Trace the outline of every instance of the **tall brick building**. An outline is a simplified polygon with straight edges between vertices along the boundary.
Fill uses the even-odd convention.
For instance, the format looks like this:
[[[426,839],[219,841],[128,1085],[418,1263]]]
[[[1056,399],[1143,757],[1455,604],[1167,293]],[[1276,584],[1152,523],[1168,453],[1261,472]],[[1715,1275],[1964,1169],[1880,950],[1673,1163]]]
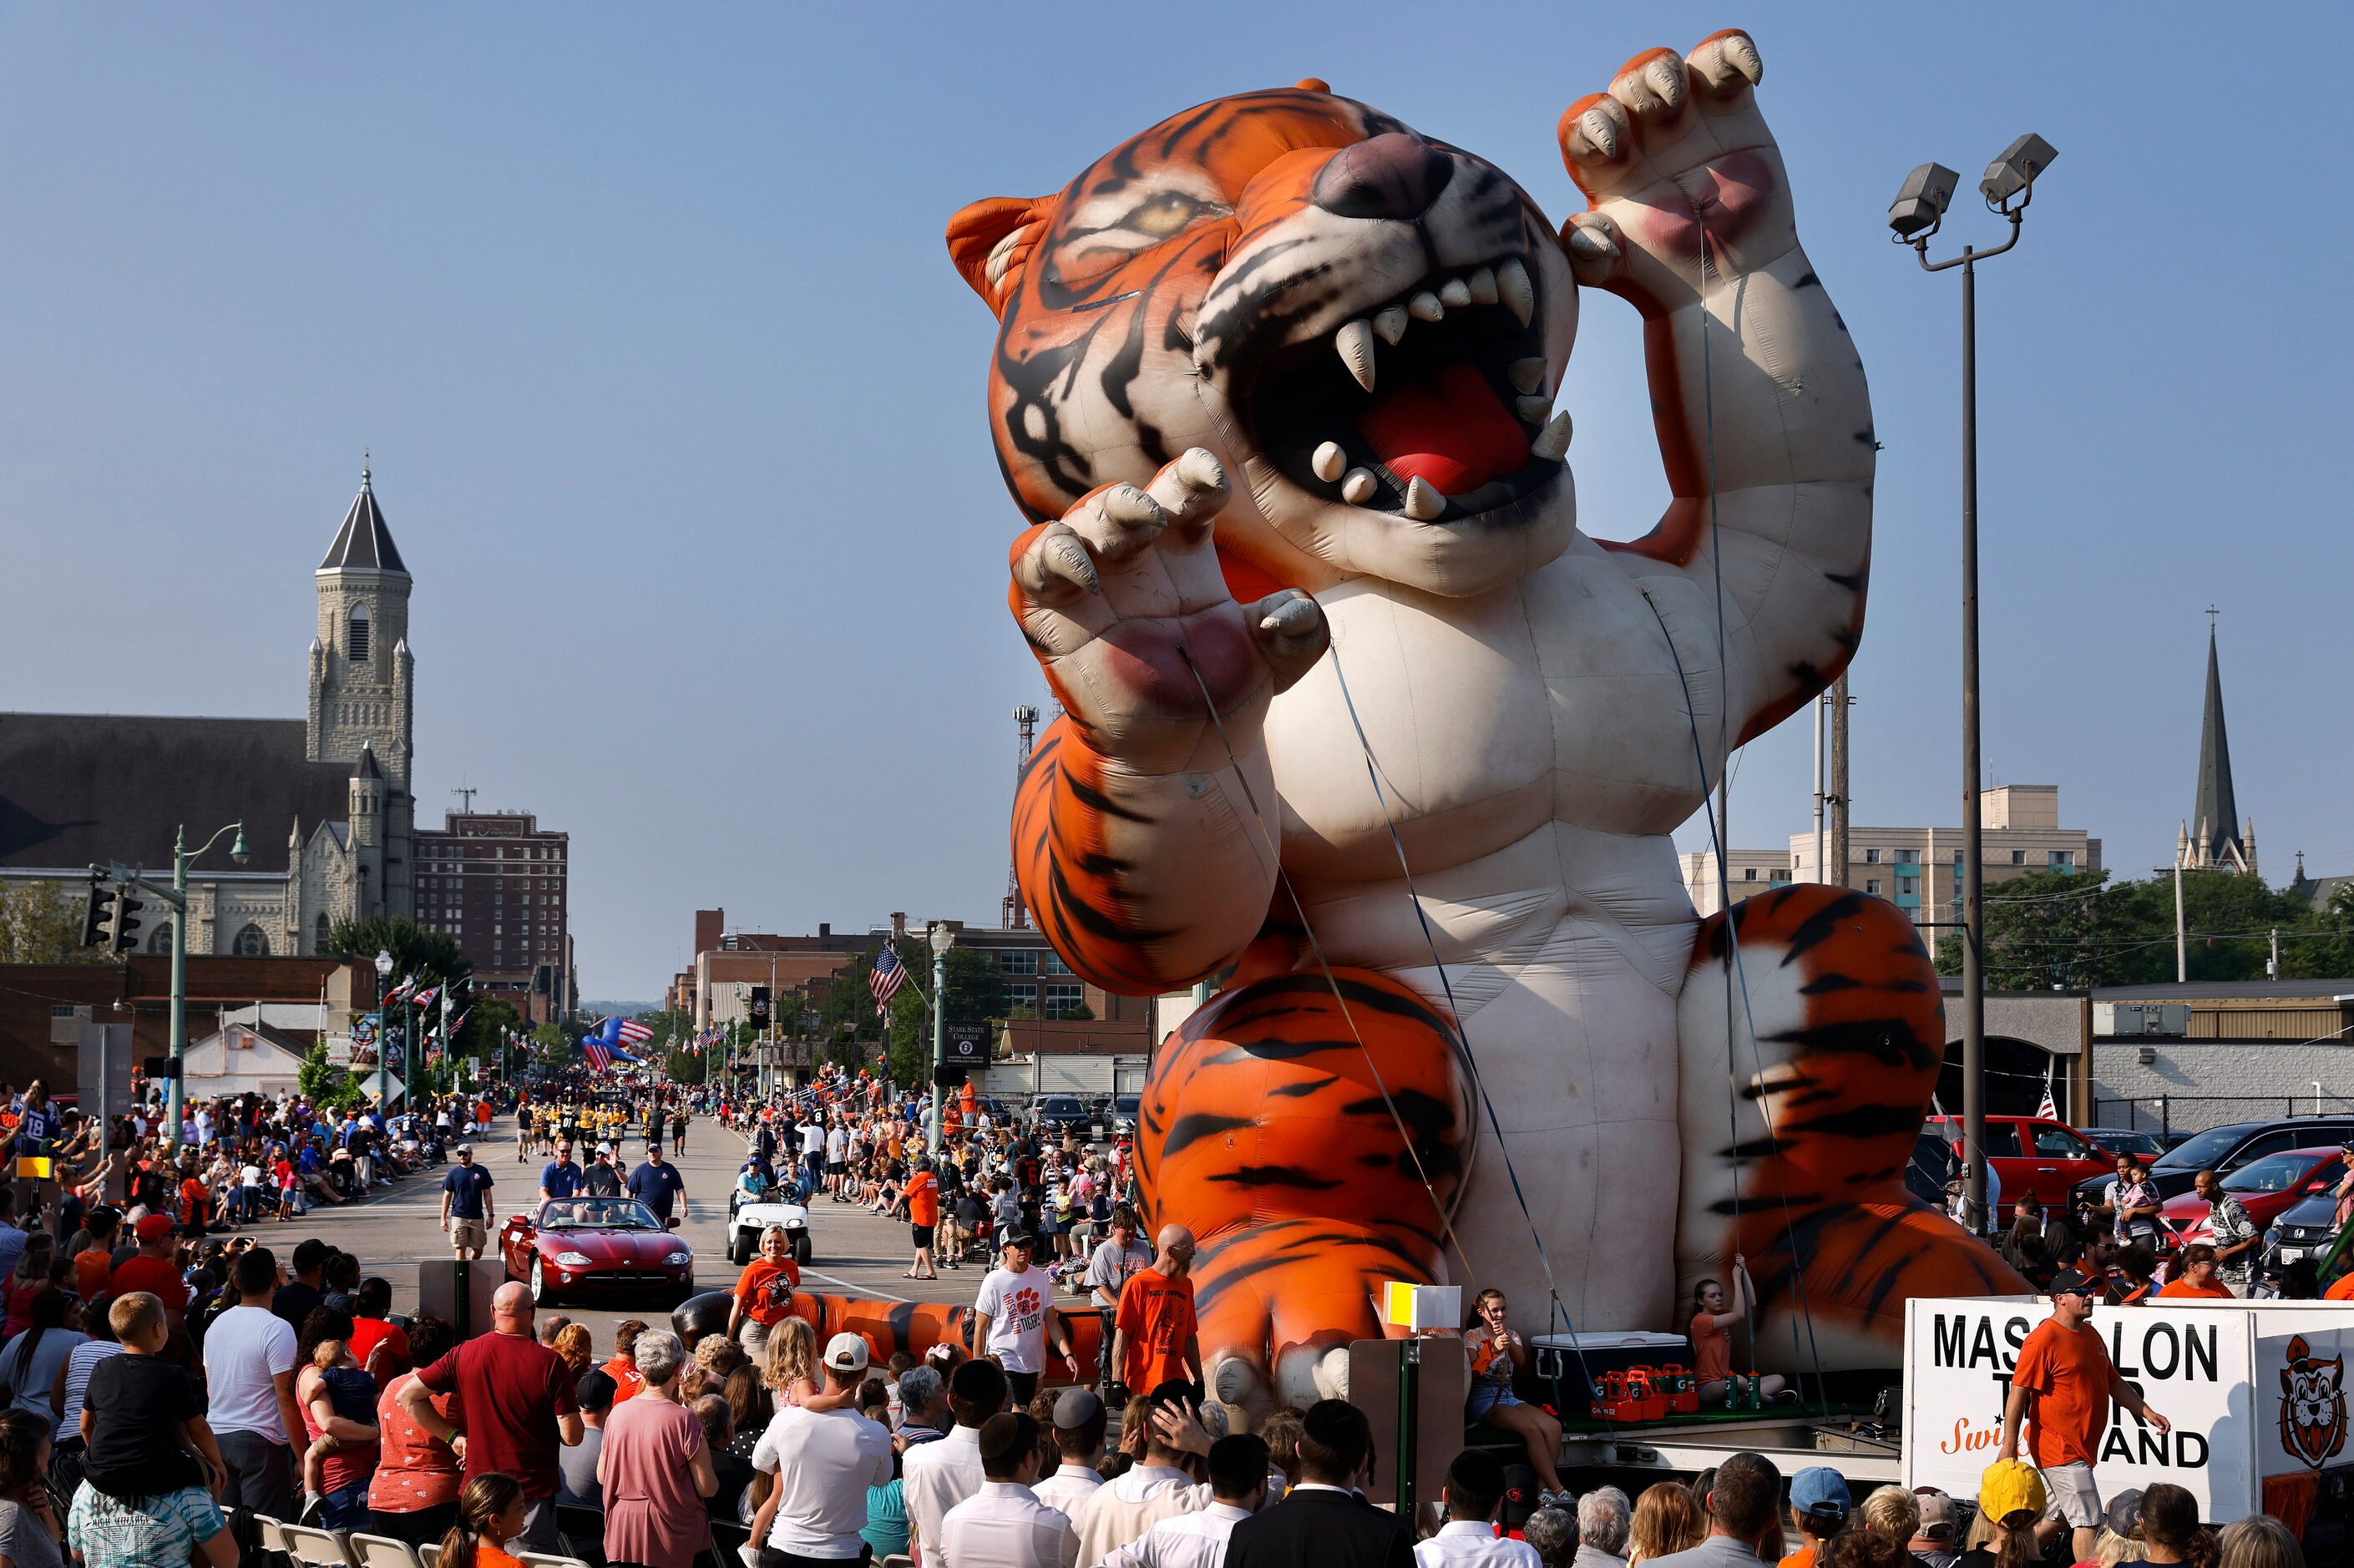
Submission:
[[[540,828],[534,814],[515,811],[458,811],[446,813],[443,829],[417,832],[416,918],[422,927],[454,936],[472,965],[475,993],[507,1000],[529,1022],[543,1022],[570,1013],[577,1002],[577,984],[568,925],[568,833]]]

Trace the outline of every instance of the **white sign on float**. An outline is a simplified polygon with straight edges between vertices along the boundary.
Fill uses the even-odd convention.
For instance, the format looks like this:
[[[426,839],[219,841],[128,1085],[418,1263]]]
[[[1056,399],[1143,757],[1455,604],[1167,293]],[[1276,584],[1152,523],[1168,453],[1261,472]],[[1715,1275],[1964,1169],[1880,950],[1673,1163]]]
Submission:
[[[2171,1424],[2165,1434],[2114,1404],[2098,1451],[2095,1476],[2102,1497],[2162,1481],[2182,1486],[2198,1499],[2202,1518],[2230,1520],[2257,1511],[2260,1497],[2254,1375],[2255,1335],[2244,1303],[2219,1303],[2214,1307],[2159,1305],[2097,1308],[2091,1323],[2105,1341],[2115,1371]],[[2052,1312],[2048,1298],[1919,1298],[1907,1303],[1903,1464],[1906,1487],[1935,1486],[1956,1497],[1975,1498],[1984,1468],[1997,1458],[2011,1372],[2027,1335]]]

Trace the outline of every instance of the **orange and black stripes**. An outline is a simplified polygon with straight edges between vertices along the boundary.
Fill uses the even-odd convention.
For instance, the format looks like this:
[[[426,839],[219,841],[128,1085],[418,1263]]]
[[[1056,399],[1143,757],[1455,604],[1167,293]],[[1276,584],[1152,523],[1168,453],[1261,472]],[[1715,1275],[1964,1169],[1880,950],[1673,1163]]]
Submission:
[[[1336,1343],[1381,1332],[1370,1292],[1381,1279],[1435,1280],[1472,1131],[1447,1022],[1405,985],[1372,971],[1340,969],[1331,983],[1320,974],[1272,977],[1222,994],[1188,1020],[1157,1056],[1140,1109],[1137,1171],[1150,1221],[1182,1220],[1203,1246],[1195,1267],[1204,1355],[1236,1350],[1254,1361],[1304,1344]]]
[[[1197,977],[1168,973],[1156,966],[1150,945],[1169,935],[1136,920],[1124,887],[1129,866],[1108,849],[1107,820],[1147,830],[1152,819],[1134,807],[1114,800],[1103,788],[1103,762],[1067,714],[1050,727],[1033,753],[1019,781],[1012,821],[1013,860],[1024,898],[1051,944],[1078,975],[1092,983],[1123,994],[1150,995],[1188,983]]]
[[[1762,1305],[1797,1310],[1800,1271],[1813,1315],[1882,1320],[1909,1297],[2003,1293],[2026,1287],[2001,1259],[1907,1192],[1903,1178],[1935,1086],[1945,1039],[1937,975],[1908,917],[1884,900],[1846,888],[1797,884],[1733,906],[1746,985],[1758,990],[1775,969],[1797,969],[1804,1020],[1787,1025],[1759,1024],[1763,1081],[1747,1093],[1765,1101],[1771,1136],[1723,1152],[1746,1168],[1738,1196],[1713,1206],[1734,1230],[1734,1250],[1746,1255]],[[1719,985],[1728,924],[1721,915],[1702,923],[1691,983]],[[1745,1033],[1737,1033],[1734,1071],[1745,1079],[1752,1071]]]

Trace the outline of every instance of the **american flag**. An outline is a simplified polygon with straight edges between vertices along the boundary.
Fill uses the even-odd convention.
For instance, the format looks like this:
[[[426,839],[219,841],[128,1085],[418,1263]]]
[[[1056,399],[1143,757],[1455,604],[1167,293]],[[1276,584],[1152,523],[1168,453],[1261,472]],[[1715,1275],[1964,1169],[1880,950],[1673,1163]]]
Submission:
[[[435,986],[415,991],[407,999],[411,1005],[421,1008],[430,1006],[441,994],[440,987]]]
[[[622,1021],[619,1026],[619,1038],[623,1044],[633,1044],[649,1040],[652,1037],[653,1030],[649,1026],[635,1021]]]
[[[906,980],[906,971],[894,948],[886,943],[881,948],[871,968],[869,979],[871,991],[875,998],[878,1015],[887,1014],[889,1003]]]

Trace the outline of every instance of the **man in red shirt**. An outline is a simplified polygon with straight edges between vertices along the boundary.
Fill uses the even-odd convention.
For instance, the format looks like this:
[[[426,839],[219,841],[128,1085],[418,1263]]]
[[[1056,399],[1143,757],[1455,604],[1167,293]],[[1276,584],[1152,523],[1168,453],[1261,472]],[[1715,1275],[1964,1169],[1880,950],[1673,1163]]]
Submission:
[[[518,1481],[526,1508],[523,1538],[534,1550],[554,1552],[559,1544],[555,1523],[555,1495],[559,1483],[557,1447],[579,1445],[585,1432],[571,1375],[559,1355],[537,1343],[533,1335],[534,1307],[527,1285],[512,1281],[500,1287],[493,1298],[493,1332],[477,1337],[441,1356],[400,1389],[400,1407],[421,1430],[459,1450],[468,1480],[493,1471],[507,1474]],[[462,1431],[432,1408],[430,1395],[456,1393],[466,1428]]]
[[[937,1279],[938,1276],[932,1251],[934,1232],[939,1218],[939,1189],[930,1158],[919,1157],[904,1195],[912,1234],[914,1257],[907,1277],[913,1279]]]
[[[2094,1304],[2094,1283],[2075,1270],[2062,1270],[2052,1282],[2052,1314],[2031,1332],[2021,1346],[2011,1377],[1998,1459],[2018,1458],[2023,1418],[2029,1422],[2027,1441],[2031,1460],[2042,1474],[2049,1499],[2046,1514],[2035,1526],[2039,1542],[2047,1542],[2065,1524],[2073,1530],[2074,1562],[2093,1558],[2104,1512],[2093,1472],[2112,1399],[2163,1435],[2170,1429],[2167,1418],[2150,1408],[2137,1391],[2116,1374],[2100,1334],[2089,1325]]]
[[[1152,1265],[1131,1275],[1122,1288],[1115,1318],[1112,1363],[1121,1383],[1134,1394],[1145,1394],[1172,1380],[1194,1383],[1198,1398],[1203,1375],[1193,1282],[1187,1277],[1197,1244],[1188,1229],[1173,1224],[1163,1227],[1157,1238],[1158,1253]]]
[[[157,1295],[164,1308],[167,1324],[177,1330],[183,1324],[189,1294],[175,1261],[174,1221],[165,1213],[151,1213],[140,1219],[134,1229],[139,1251],[113,1269],[108,1285],[116,1297],[133,1291],[145,1291]]]

